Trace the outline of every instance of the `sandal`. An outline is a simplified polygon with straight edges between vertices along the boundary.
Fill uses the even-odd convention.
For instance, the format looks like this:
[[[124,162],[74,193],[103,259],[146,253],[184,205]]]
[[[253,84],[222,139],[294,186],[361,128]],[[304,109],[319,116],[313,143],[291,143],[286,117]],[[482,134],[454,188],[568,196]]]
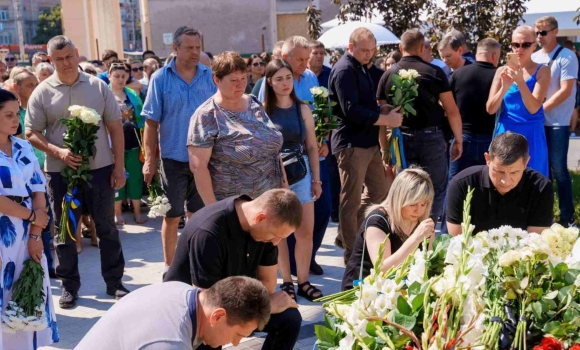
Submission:
[[[182,216],[178,225],[178,229],[182,229],[184,228],[186,223],[185,220],[185,216]]]
[[[134,222],[137,224],[143,224],[147,222],[147,219],[146,219],[140,215],[138,216],[133,216]]]
[[[298,296],[304,297],[305,298],[311,302],[312,302],[317,299],[322,298],[323,296],[322,292],[317,288],[312,285],[309,281],[307,281],[303,283],[298,285]],[[303,287],[306,287],[305,286],[309,287],[304,290]]]
[[[296,301],[296,295],[294,287],[294,284],[291,282],[286,282],[281,284],[280,289],[287,294],[295,301]]]

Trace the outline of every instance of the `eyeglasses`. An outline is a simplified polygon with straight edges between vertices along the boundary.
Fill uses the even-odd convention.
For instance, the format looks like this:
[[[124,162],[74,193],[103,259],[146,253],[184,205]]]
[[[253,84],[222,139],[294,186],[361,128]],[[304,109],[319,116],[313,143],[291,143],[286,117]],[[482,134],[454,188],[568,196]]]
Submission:
[[[133,73],[134,72],[143,71],[144,69],[144,67],[142,66],[138,67],[136,67],[131,69]]]
[[[535,31],[536,36],[545,36],[550,32],[558,28],[553,28],[549,30],[536,31],[536,33]]]
[[[530,48],[534,43],[532,42],[525,42],[521,43],[513,42],[512,41],[511,46],[513,49],[517,49],[521,48],[526,49]]]
[[[252,63],[252,66],[256,67],[261,66],[265,66],[264,62],[254,62],[256,63]]]
[[[6,56],[5,61],[13,62],[11,61],[16,61],[16,58],[14,57],[7,57]]]
[[[46,60],[42,60],[41,63],[49,63],[49,61],[47,58]]]

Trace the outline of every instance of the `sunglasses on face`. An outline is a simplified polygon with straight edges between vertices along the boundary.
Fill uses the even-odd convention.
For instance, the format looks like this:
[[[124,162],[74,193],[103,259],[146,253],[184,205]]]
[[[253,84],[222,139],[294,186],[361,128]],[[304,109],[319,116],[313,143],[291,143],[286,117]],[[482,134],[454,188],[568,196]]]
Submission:
[[[254,62],[256,63],[252,63],[252,66],[256,67],[260,66],[264,66],[265,65],[264,62]]]
[[[144,67],[142,66],[138,67],[136,67],[131,69],[133,73],[134,71],[135,73],[141,71],[145,70],[144,69]]]
[[[549,30],[536,31],[536,33],[535,31],[536,36],[546,36],[547,34],[557,28],[553,28]]]
[[[11,62],[16,60],[16,58],[14,57],[7,57],[6,56],[5,61],[9,61]]]
[[[517,49],[521,48],[526,49],[530,48],[534,43],[532,42],[525,42],[521,43],[513,42],[512,41],[511,46],[513,49]]]

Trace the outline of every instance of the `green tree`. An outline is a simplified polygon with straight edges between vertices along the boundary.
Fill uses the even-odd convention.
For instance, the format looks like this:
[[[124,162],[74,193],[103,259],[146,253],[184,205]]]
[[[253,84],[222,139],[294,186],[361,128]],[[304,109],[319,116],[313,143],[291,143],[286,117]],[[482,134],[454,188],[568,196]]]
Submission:
[[[57,5],[49,11],[46,11],[39,15],[37,26],[36,35],[32,39],[32,44],[46,44],[52,37],[63,34],[62,29],[61,5]]]
[[[313,5],[309,5],[305,10],[307,16],[308,30],[308,34],[312,40],[317,40],[320,36],[322,30],[321,23],[321,11]]]

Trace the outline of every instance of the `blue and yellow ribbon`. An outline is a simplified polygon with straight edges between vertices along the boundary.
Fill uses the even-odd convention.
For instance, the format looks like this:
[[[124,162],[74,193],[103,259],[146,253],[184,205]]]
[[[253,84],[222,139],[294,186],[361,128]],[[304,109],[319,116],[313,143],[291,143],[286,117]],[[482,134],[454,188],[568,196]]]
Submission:
[[[81,204],[79,200],[74,197],[77,193],[77,189],[78,188],[74,187],[71,194],[71,192],[67,192],[64,197],[63,206],[63,212],[66,212],[69,220],[67,220],[66,227],[67,232],[69,236],[72,240],[76,242],[75,236],[77,229],[77,222],[74,214],[74,210],[80,208]]]
[[[392,158],[392,164],[394,168],[399,168],[404,171],[407,167],[407,165],[404,153],[403,141],[403,137],[402,133],[399,128],[393,128],[391,136],[391,145],[390,149]]]

